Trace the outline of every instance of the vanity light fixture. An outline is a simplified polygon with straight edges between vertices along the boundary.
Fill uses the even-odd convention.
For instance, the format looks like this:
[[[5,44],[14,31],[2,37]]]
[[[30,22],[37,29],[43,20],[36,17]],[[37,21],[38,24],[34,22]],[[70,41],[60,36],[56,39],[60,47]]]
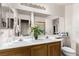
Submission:
[[[28,3],[21,3],[21,5],[22,5],[35,8],[45,10],[47,9],[43,6],[37,5],[38,4]]]

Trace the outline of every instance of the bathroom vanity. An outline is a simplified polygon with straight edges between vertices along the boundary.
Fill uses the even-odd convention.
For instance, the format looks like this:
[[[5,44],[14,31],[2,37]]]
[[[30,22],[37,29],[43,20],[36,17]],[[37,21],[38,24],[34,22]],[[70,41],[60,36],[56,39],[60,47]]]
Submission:
[[[3,56],[60,56],[61,54],[61,40],[63,39],[57,39],[53,40],[38,40],[29,42],[25,42],[25,41],[20,43],[18,42],[15,43],[10,45],[4,45],[4,47],[0,47],[0,55]],[[6,47],[5,48],[5,46],[6,46]]]

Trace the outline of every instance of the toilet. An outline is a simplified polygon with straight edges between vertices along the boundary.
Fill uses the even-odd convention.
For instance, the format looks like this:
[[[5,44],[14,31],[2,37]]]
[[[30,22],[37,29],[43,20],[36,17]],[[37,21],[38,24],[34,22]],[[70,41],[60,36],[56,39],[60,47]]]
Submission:
[[[61,47],[62,51],[65,56],[76,56],[76,51],[73,49],[69,47],[63,46],[65,47]]]

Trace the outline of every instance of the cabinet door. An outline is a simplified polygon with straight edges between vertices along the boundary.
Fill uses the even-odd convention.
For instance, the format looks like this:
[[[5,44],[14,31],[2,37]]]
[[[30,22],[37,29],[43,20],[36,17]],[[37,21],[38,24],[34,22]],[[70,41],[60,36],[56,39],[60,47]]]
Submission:
[[[61,54],[61,42],[58,42],[54,43],[48,44],[48,55],[51,56],[60,56]]]
[[[39,46],[35,46],[31,47],[31,56],[47,56],[47,45],[37,45]]]
[[[30,56],[30,48],[26,47],[22,47],[20,48],[16,48],[3,50],[0,51],[0,56]]]
[[[20,56],[30,56],[30,48],[28,47],[23,47],[15,49],[15,54],[13,55]]]

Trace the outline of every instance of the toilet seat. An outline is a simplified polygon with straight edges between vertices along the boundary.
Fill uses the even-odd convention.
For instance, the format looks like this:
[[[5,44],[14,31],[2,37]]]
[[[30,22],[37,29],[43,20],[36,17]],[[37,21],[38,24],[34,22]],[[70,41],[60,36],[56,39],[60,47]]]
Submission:
[[[64,52],[71,53],[76,53],[76,51],[69,47],[62,47],[62,49]]]

